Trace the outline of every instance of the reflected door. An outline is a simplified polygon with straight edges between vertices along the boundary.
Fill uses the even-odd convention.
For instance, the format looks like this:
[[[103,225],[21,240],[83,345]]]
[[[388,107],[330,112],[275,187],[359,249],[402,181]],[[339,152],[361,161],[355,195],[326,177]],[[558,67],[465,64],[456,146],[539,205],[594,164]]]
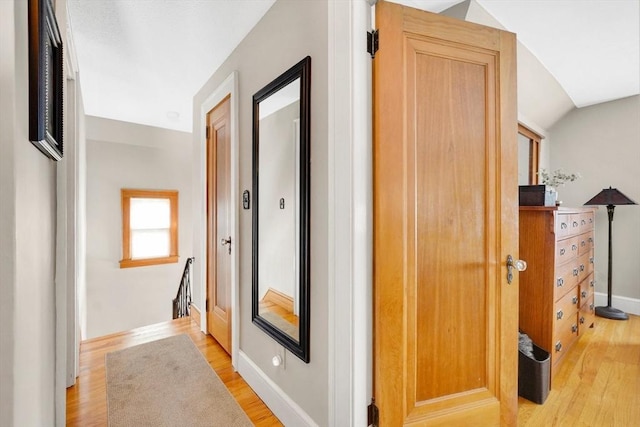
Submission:
[[[207,271],[207,332],[211,334],[230,355],[231,353],[231,253],[236,243],[231,241],[230,213],[230,97],[227,97],[207,115]]]
[[[375,7],[380,39],[374,62],[374,396],[380,411],[380,427],[411,425],[474,426],[517,425],[517,282],[507,284],[506,255],[517,257],[517,161],[515,83],[515,36],[509,33],[380,1]]]

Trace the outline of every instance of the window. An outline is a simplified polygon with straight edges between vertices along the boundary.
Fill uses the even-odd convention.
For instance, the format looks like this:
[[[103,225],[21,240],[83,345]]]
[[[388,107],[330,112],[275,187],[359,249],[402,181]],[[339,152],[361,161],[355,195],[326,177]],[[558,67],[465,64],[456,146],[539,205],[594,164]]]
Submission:
[[[119,264],[121,268],[135,267],[178,262],[178,192],[166,190],[147,190],[121,189],[123,235],[123,257]]]

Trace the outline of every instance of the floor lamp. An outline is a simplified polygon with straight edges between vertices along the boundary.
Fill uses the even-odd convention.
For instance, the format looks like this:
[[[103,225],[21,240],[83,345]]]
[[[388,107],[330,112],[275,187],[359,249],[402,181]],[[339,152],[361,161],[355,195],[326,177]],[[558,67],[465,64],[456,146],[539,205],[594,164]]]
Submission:
[[[614,209],[616,205],[634,205],[638,204],[616,189],[610,188],[604,189],[584,205],[605,205],[607,208],[609,224],[608,251],[608,285],[607,306],[596,307],[595,314],[601,317],[618,320],[627,320],[628,316],[625,312],[612,307],[612,225],[614,214]]]

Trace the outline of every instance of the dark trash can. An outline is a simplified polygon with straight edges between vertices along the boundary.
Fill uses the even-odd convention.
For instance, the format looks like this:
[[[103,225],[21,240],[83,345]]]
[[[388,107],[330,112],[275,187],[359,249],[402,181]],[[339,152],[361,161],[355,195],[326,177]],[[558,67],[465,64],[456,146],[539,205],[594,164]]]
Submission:
[[[533,343],[533,359],[528,356],[519,350],[518,379],[518,395],[537,404],[543,404],[547,397],[549,392],[550,380],[550,354]]]

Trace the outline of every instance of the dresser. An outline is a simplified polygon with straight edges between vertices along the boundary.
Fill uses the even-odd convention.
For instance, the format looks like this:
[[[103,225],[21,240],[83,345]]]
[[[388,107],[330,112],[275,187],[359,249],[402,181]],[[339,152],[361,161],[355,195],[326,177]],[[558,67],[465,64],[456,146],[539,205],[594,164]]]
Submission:
[[[594,218],[595,208],[565,208],[524,206],[520,208],[519,227],[519,243],[520,259],[525,260],[529,267],[519,275],[519,329],[528,335],[537,345],[551,354],[551,381],[568,352],[581,334],[594,323],[595,316],[594,301]]]

